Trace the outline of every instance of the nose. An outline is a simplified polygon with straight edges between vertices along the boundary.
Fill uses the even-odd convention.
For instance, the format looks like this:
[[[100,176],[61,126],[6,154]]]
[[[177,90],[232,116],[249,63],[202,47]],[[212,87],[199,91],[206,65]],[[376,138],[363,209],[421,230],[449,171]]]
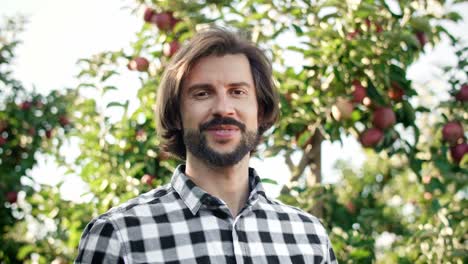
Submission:
[[[213,115],[218,116],[230,116],[234,114],[234,108],[232,100],[230,99],[228,94],[222,93],[218,93],[214,102],[214,104],[212,110]]]

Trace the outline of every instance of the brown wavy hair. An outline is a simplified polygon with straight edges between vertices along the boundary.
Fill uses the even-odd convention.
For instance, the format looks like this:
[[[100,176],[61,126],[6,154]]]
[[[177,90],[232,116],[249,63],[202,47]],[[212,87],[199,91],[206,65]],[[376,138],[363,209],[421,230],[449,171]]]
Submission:
[[[182,83],[193,65],[201,58],[213,55],[217,56],[221,56],[229,54],[244,54],[248,59],[256,90],[257,100],[259,107],[259,124],[258,131],[260,136],[275,123],[278,118],[279,113],[278,100],[278,93],[272,78],[272,68],[269,60],[261,49],[251,42],[239,36],[239,34],[220,28],[209,28],[198,33],[184,46],[177,52],[167,66],[162,78],[158,89],[156,113],[157,131],[162,141],[162,149],[170,153],[183,160],[186,158],[186,149],[183,139],[180,110],[180,100]]]

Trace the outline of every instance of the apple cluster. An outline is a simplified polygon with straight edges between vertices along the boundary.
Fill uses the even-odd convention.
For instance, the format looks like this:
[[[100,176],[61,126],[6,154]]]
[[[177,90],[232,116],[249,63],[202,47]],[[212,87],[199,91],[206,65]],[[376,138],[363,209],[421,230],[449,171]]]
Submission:
[[[0,120],[0,147],[8,143],[10,138],[14,135],[13,131],[17,131],[15,130],[19,129],[15,126],[11,127],[7,120]],[[18,109],[22,111],[24,115],[25,113],[31,111],[40,110],[44,108],[44,104],[40,101],[29,101],[27,100],[17,104]],[[59,115],[58,118],[58,122],[63,128],[68,127],[72,124],[69,119],[66,115]],[[55,128],[48,126],[40,127],[40,130],[43,130],[43,135],[48,139],[52,138],[53,134],[53,129]],[[34,137],[39,134],[36,128],[32,126],[25,125],[27,130],[27,135]]]
[[[366,31],[373,34],[377,33],[378,34],[382,33],[384,30],[383,26],[378,22],[374,21],[372,21],[368,18],[366,18],[363,24],[359,23],[358,24],[356,28],[354,30],[347,33],[347,39],[349,40],[353,40],[355,39]]]
[[[166,32],[173,31],[175,26],[180,20],[174,17],[172,11],[164,11],[158,14],[153,8],[147,7],[144,13],[144,22],[155,24],[160,31],[164,31]],[[180,43],[176,40],[172,40],[171,42],[165,43],[163,51],[164,55],[168,57],[172,57],[180,48]]]
[[[460,102],[465,103],[468,101],[468,83],[466,83],[462,85],[459,91],[458,90],[454,96],[456,100]]]
[[[17,112],[25,117],[24,122],[17,122],[11,118],[2,119],[0,116],[0,164],[4,164],[7,166],[17,166],[24,167],[31,163],[26,159],[44,145],[40,144],[45,141],[37,137],[45,137],[50,140],[53,136],[56,125],[60,125],[65,129],[69,129],[72,124],[70,120],[65,114],[61,114],[52,118],[48,116],[50,123],[34,122],[29,121],[25,118],[30,117],[32,113],[41,113],[40,116],[50,111],[51,106],[44,103],[43,99],[37,98],[30,100],[25,100],[16,104],[8,104],[13,107],[10,109]],[[19,182],[18,178],[13,179],[8,179],[4,182],[0,182],[0,193],[8,203],[13,204],[17,202],[18,198]],[[3,194],[3,189],[9,190]],[[12,112],[12,117],[17,115]],[[26,137],[28,140],[21,140]]]
[[[442,134],[443,140],[449,144],[450,148],[450,153],[453,160],[458,164],[462,160],[464,155],[468,152],[468,145],[466,142],[464,134],[464,130],[461,123],[457,121],[450,121],[445,124],[442,129]]]
[[[445,123],[442,129],[442,137],[445,142],[449,145],[450,149],[450,154],[453,160],[456,164],[460,163],[464,156],[464,155],[468,153],[468,143],[467,145],[462,123],[458,121],[450,121]],[[455,100],[460,102],[464,105],[468,100],[468,84],[464,83],[461,87],[454,95]]]
[[[359,80],[353,80],[352,84],[353,86],[352,99],[347,99],[340,97],[337,99],[331,110],[332,116],[338,121],[339,121],[351,118],[351,114],[354,109],[355,104],[362,104],[373,110],[372,117],[372,121],[373,127],[369,128],[362,132],[359,138],[361,143],[365,147],[374,147],[380,143],[384,136],[384,131],[394,126],[396,122],[396,114],[390,106],[378,106],[372,103],[372,102],[368,96],[366,89]],[[395,82],[393,82],[388,94],[391,99],[395,101],[401,101],[404,95],[403,89]]]
[[[380,23],[376,21],[372,21],[368,18],[366,18],[362,24],[358,23],[356,27],[351,31],[347,32],[346,38],[349,40],[354,40],[364,33],[366,31],[372,34],[379,34],[383,32],[384,32],[384,28]],[[413,34],[419,45],[419,48],[423,49],[424,47],[428,42],[428,37],[425,31],[421,29],[414,29]]]
[[[173,12],[169,11],[165,11],[158,13],[153,8],[147,7],[144,12],[143,19],[147,23],[155,24],[160,31],[169,32],[173,30],[175,26],[180,20],[173,16]],[[133,71],[146,72],[149,67],[149,61],[144,57],[139,56],[132,59],[127,65],[128,69]],[[181,45],[177,40],[173,40],[164,44],[163,49],[163,54],[167,57],[171,57],[180,49]]]
[[[166,31],[171,31],[179,21],[179,20],[174,17],[172,12],[168,11],[163,11],[165,12],[158,13],[153,9],[149,7],[148,6],[145,10],[144,15],[144,20],[145,22],[155,24],[158,28],[159,30]]]

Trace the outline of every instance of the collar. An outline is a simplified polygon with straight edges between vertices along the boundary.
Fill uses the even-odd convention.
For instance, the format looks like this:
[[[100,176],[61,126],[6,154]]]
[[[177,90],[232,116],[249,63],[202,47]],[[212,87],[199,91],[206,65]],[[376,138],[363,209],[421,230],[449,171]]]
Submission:
[[[178,193],[182,200],[193,214],[196,214],[202,205],[209,207],[218,207],[225,204],[221,200],[203,190],[203,189],[197,186],[185,173],[185,165],[179,165],[174,172],[171,181],[172,188]],[[253,206],[258,200],[260,194],[266,198],[267,198],[259,176],[253,168],[249,168],[249,187],[250,193],[245,206]]]

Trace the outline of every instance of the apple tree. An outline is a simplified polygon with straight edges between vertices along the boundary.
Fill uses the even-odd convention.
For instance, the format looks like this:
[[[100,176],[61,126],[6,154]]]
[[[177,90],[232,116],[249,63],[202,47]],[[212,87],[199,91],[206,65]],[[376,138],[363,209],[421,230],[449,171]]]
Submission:
[[[142,20],[142,27],[129,49],[103,52],[79,61],[80,70],[78,77],[81,83],[70,93],[75,95],[66,109],[74,109],[67,116],[70,127],[66,136],[79,143],[80,155],[71,162],[60,158],[60,163],[87,183],[89,200],[81,203],[62,201],[56,187],[45,187],[33,195],[28,196],[27,202],[41,209],[28,212],[34,219],[43,224],[52,221],[56,227],[22,247],[18,258],[27,261],[35,254],[39,254],[41,262],[72,261],[79,238],[79,233],[92,218],[136,195],[169,181],[172,171],[178,163],[162,150],[155,132],[154,112],[156,101],[156,90],[165,67],[175,53],[198,30],[211,24],[240,30],[266,51],[274,66],[274,78],[281,92],[281,120],[269,131],[259,156],[283,156],[291,172],[290,182],[282,188],[280,199],[303,208],[322,218],[327,225],[340,262],[371,263],[386,257],[405,263],[452,259],[439,255],[440,250],[456,255],[463,244],[460,233],[464,224],[460,219],[462,205],[451,209],[447,203],[456,192],[465,188],[463,161],[465,141],[463,126],[466,119],[463,109],[466,105],[461,80],[453,85],[457,100],[449,103],[457,106],[457,112],[450,110],[445,114],[446,120],[430,127],[417,121],[417,117],[432,114],[431,109],[413,102],[420,94],[407,75],[408,67],[443,37],[447,37],[455,44],[458,40],[444,27],[442,22],[458,21],[461,16],[448,10],[446,1],[379,1],[375,0],[351,1],[257,1],[247,0],[225,1],[148,1],[138,0],[130,7]],[[334,153],[322,153],[321,144],[324,140],[341,141],[342,135],[352,135],[368,150],[370,162],[359,173],[342,164],[343,180],[337,186],[322,184],[320,160]],[[452,234],[454,239],[443,237],[445,242],[433,252],[426,245],[429,239],[439,239],[423,232],[427,223],[432,229]],[[118,100],[121,89],[138,89],[136,107],[126,98]],[[375,248],[383,233],[399,238],[389,248]],[[133,87],[119,87],[119,79],[137,76],[139,83]],[[412,203],[418,213],[408,218],[399,206]],[[432,129],[438,140],[425,140],[424,129]],[[461,154],[448,154],[451,149],[462,149]],[[402,197],[399,203],[388,203],[396,196]],[[16,230],[25,230],[24,222],[16,225]],[[425,183],[427,171],[431,171],[429,184]],[[452,229],[451,233],[445,229],[447,221]],[[449,129],[441,127],[450,121]],[[410,245],[418,248],[407,252]],[[443,213],[448,221],[441,219]]]
[[[36,163],[36,155],[40,153],[53,155],[63,143],[64,136],[72,127],[68,117],[70,103],[74,97],[74,91],[61,92],[53,91],[45,95],[26,89],[22,84],[12,76],[15,54],[15,49],[19,43],[18,35],[23,29],[25,22],[24,18],[5,19],[0,26],[0,177],[0,262],[5,263],[16,262],[16,256],[20,247],[25,246],[28,242],[17,239],[18,235],[15,228],[16,223],[24,221],[27,213],[22,208],[25,198],[35,194],[35,184],[29,172]]]

